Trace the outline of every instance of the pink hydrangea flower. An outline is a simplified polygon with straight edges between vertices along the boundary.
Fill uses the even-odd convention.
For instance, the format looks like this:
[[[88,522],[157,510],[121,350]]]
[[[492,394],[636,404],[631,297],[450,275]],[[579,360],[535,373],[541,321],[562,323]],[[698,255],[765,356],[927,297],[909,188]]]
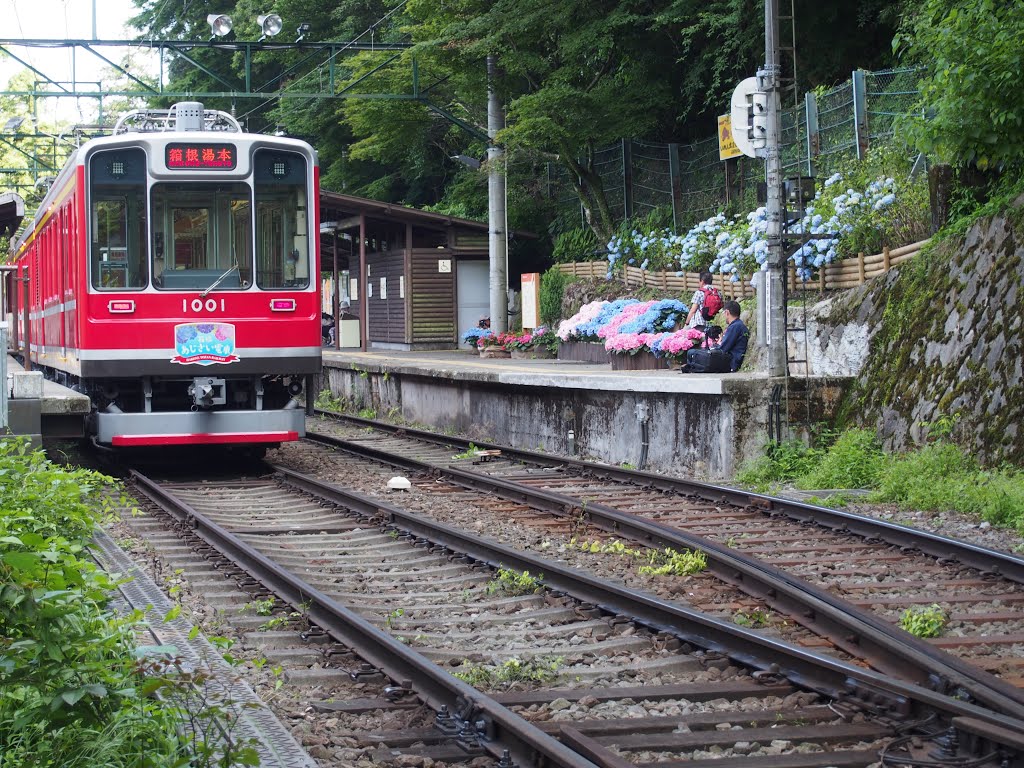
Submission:
[[[693,328],[679,330],[668,334],[661,342],[660,348],[664,354],[679,355],[696,346],[702,342],[704,337],[703,333]]]

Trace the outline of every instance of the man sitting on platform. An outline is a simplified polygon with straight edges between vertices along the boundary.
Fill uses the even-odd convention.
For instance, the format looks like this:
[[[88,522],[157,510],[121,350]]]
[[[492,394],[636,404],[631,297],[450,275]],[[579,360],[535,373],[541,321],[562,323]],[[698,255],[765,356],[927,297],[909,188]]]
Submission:
[[[738,302],[731,300],[724,303],[725,318],[727,325],[718,347],[721,351],[729,353],[732,359],[731,371],[735,372],[741,367],[747,348],[749,336],[749,331],[740,318],[741,309]]]
[[[740,305],[734,301],[728,301],[723,305],[727,327],[719,342],[713,345],[706,342],[703,346],[691,349],[687,353],[687,362],[679,369],[683,373],[715,373],[734,372],[741,366],[746,352],[749,334],[748,330],[740,318]]]

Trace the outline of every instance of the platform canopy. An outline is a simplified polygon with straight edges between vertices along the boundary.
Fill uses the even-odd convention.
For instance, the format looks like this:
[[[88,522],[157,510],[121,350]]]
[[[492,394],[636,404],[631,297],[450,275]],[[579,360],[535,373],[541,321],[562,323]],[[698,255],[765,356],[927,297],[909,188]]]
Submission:
[[[334,316],[359,320],[358,341],[362,348],[381,346],[403,349],[456,348],[461,325],[475,324],[487,306],[488,227],[487,223],[360,197],[320,190],[321,267],[325,278],[325,311]],[[533,232],[510,232],[510,240],[537,239]]]

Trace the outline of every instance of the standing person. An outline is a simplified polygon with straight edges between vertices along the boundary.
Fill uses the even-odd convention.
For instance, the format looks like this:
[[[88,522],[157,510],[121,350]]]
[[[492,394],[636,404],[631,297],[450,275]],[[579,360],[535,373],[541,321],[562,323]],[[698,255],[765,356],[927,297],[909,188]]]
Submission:
[[[705,271],[700,274],[700,285],[691,300],[691,307],[684,325],[689,328],[702,328],[711,321],[724,304],[721,294],[713,285],[713,276],[709,271]]]
[[[731,371],[737,371],[742,364],[747,349],[749,334],[748,329],[740,318],[741,309],[739,303],[735,301],[729,301],[724,304],[725,319],[727,326],[719,344],[719,349],[730,354],[732,359]]]

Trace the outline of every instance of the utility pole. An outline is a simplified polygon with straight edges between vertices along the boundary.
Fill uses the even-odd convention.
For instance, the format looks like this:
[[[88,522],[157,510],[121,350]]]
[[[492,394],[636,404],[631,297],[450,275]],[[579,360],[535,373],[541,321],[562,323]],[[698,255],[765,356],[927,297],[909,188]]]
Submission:
[[[768,318],[769,375],[775,377],[785,376],[787,368],[785,313],[783,290],[785,259],[782,240],[782,185],[780,139],[779,56],[779,29],[777,0],[765,0],[765,67],[758,75],[762,80],[762,88],[767,94],[767,117],[765,154],[767,194],[766,209],[767,219],[768,271],[766,279]]]
[[[500,97],[497,91],[497,67],[494,55],[487,55],[488,94],[488,140],[487,158],[489,215],[488,220],[489,242],[489,258],[490,328],[496,334],[508,331],[507,266],[506,195],[506,182],[504,164],[504,149],[496,144],[496,134],[505,127],[505,119]]]

